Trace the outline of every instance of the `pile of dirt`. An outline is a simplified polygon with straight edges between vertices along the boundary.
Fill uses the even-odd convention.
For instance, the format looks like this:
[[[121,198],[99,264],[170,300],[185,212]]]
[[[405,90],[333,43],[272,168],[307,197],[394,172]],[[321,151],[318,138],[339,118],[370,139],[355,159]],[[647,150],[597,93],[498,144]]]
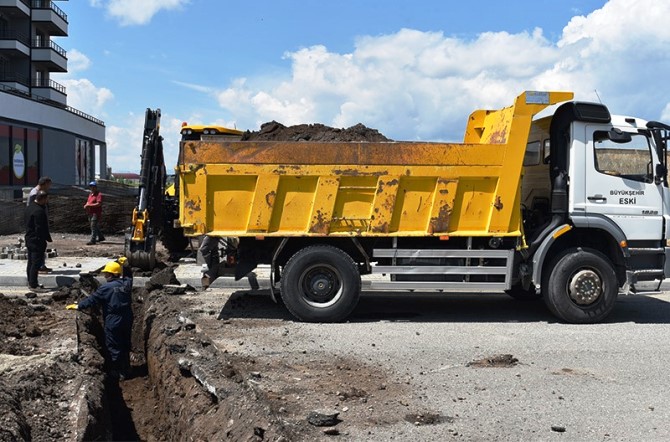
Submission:
[[[0,440],[23,440],[46,441],[61,439],[86,439],[105,435],[98,430],[107,427],[103,403],[103,380],[102,369],[104,361],[95,338],[89,333],[78,334],[76,318],[63,308],[68,299],[55,301],[50,297],[36,297],[34,293],[22,297],[0,297]]]
[[[307,141],[330,142],[373,142],[392,141],[374,129],[369,128],[360,123],[345,129],[334,128],[321,124],[303,124],[286,127],[282,124],[275,121],[273,121],[262,124],[259,131],[248,131],[243,134],[242,141]]]

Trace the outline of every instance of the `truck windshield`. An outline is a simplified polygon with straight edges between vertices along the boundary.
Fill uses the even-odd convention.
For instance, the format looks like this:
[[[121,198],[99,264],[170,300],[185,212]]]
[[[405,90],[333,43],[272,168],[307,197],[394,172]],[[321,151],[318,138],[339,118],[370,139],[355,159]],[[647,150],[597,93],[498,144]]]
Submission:
[[[631,140],[627,142],[614,142],[610,140],[606,131],[596,131],[594,134],[594,158],[596,170],[604,174],[618,176],[636,181],[647,182],[651,179],[649,166],[652,160],[649,140],[644,134],[631,134]]]

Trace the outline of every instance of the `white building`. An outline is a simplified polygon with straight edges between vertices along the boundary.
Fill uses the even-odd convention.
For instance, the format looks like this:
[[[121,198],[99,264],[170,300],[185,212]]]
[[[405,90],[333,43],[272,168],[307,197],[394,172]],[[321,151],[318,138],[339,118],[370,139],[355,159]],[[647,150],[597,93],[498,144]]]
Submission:
[[[0,198],[10,199],[20,197],[22,187],[33,187],[41,176],[50,176],[54,183],[70,185],[84,185],[97,176],[106,178],[106,150],[104,122],[68,106],[66,88],[51,79],[50,74],[54,72],[67,72],[67,52],[53,41],[51,37],[66,37],[68,33],[68,22],[66,13],[51,0],[0,0]]]

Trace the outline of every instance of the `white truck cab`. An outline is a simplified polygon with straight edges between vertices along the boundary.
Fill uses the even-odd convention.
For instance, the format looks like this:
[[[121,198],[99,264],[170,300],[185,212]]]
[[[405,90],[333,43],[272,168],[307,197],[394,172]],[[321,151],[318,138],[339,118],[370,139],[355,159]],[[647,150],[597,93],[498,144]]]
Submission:
[[[528,143],[522,187],[523,209],[528,212],[524,217],[529,246],[523,253],[528,259],[528,266],[521,268],[522,285],[529,291],[543,294],[551,311],[569,322],[595,322],[609,313],[620,289],[625,293],[637,293],[636,284],[644,281],[662,281],[668,274],[668,206],[670,195],[667,182],[666,147],[669,126],[636,118],[611,115],[605,105],[594,103],[569,102],[536,116]]]

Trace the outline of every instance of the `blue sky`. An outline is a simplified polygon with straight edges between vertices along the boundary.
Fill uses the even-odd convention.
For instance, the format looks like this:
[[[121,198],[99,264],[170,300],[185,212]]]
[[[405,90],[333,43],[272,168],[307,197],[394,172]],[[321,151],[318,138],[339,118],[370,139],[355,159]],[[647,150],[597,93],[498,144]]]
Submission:
[[[595,91],[613,112],[670,121],[670,52],[669,2],[654,0],[533,0],[462,2],[438,0],[391,1],[385,0],[275,1],[231,2],[224,0],[80,0],[57,3],[68,15],[69,37],[54,40],[68,51],[68,73],[52,76],[67,87],[69,105],[106,121],[109,165],[116,171],[138,171],[144,109],[161,107],[167,166],[175,166],[181,122],[219,124],[256,131],[263,122],[275,120],[284,124],[319,123],[344,128],[361,122],[393,139],[461,141],[468,113],[477,108],[506,106],[523,90],[573,90],[580,100],[598,100]]]

